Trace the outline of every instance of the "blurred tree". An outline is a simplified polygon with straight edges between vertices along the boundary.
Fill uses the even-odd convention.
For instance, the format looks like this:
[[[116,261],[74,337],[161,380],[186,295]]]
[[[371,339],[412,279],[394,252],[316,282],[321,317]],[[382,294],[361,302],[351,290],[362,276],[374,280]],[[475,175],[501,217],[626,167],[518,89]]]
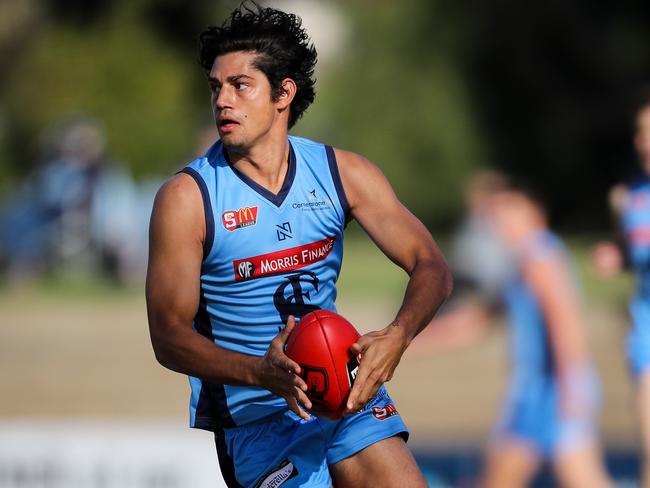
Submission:
[[[398,3],[382,2],[368,15],[368,4],[359,3],[347,8],[353,17],[354,32],[348,42],[335,73],[325,74],[325,79],[320,79],[316,103],[297,130],[364,155],[379,165],[391,181],[402,200],[421,218],[430,225],[446,224],[454,220],[460,209],[462,183],[467,175],[483,163],[484,142],[476,127],[466,82],[460,74],[461,64],[455,53],[456,39],[460,34],[444,26],[447,20],[440,13],[437,3],[407,0]]]
[[[5,109],[8,155],[3,161],[5,168],[4,175],[20,175],[37,160],[38,150],[36,143],[39,133],[50,124],[71,114],[90,114],[104,120],[108,131],[109,148],[113,156],[126,162],[137,174],[170,172],[193,155],[197,131],[209,116],[209,106],[198,104],[207,98],[207,89],[194,52],[185,53],[182,48],[175,49],[173,36],[159,36],[142,20],[151,10],[153,2],[115,2],[81,8],[75,1],[51,0],[49,7],[50,21],[35,31],[3,78],[5,83],[0,99]]]
[[[450,18],[455,18],[460,31],[464,32],[463,53],[465,78],[470,84],[483,131],[488,138],[491,160],[506,171],[533,182],[545,196],[555,222],[568,230],[592,229],[607,222],[606,193],[611,184],[637,170],[631,142],[633,126],[632,115],[637,89],[650,78],[650,3],[634,0],[602,2],[552,0],[534,3],[515,3],[504,0],[484,2],[458,2],[442,0]]]
[[[486,2],[426,0],[331,2],[319,3],[340,8],[350,29],[342,51],[320,67],[316,102],[294,132],[363,153],[378,164],[390,178],[401,198],[430,225],[449,223],[459,211],[460,189],[467,174],[488,162],[510,173],[531,178],[547,199],[557,223],[593,228],[606,220],[605,197],[608,186],[634,169],[634,158],[630,142],[632,94],[640,83],[650,79],[650,3],[630,0],[612,3],[552,0],[535,4],[517,4],[504,0]],[[208,24],[219,23],[238,2],[234,0],[186,2],[182,0],[6,0],[0,3],[0,186],[24,174],[37,157],[37,135],[52,122],[69,113],[88,113],[105,120],[112,156],[127,162],[139,174],[155,172],[168,173],[192,156],[197,132],[211,117],[203,74],[196,62],[196,36]],[[326,35],[341,35],[324,21]]]

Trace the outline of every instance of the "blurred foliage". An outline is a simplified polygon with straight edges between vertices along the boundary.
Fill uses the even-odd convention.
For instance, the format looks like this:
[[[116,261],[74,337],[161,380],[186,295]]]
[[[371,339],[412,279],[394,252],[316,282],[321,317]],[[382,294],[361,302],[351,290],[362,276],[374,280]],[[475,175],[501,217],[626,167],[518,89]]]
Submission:
[[[187,159],[192,152],[200,112],[192,92],[195,72],[200,73],[193,58],[186,59],[157,39],[152,32],[142,27],[132,9],[113,11],[106,19],[87,27],[65,22],[49,23],[38,30],[15,63],[3,94],[3,104],[10,118],[12,159],[37,158],[37,149],[33,146],[42,130],[63,117],[79,114],[91,114],[102,120],[106,125],[111,157],[127,162],[136,174],[165,171]]]
[[[353,31],[336,72],[320,84],[317,102],[299,129],[316,138],[327,138],[331,143],[363,154],[381,167],[406,205],[429,224],[449,223],[460,211],[462,181],[483,162],[484,142],[473,123],[476,116],[469,103],[468,88],[459,70],[461,61],[455,56],[454,39],[458,35],[450,31],[434,2],[407,0],[397,3],[386,2],[369,16],[366,4],[348,8],[353,18]]]
[[[650,4],[629,0],[607,4],[556,0],[535,4],[515,4],[501,0],[475,3],[446,0],[324,2],[341,10],[350,29],[342,53],[319,70],[318,98],[294,132],[361,153],[383,168],[403,201],[430,226],[449,223],[459,215],[462,182],[474,169],[488,164],[533,181],[547,199],[556,223],[571,224],[571,230],[596,227],[606,222],[606,189],[635,168],[630,141],[632,95],[643,80],[650,79]],[[219,23],[237,1],[127,0],[4,0],[0,7],[0,189],[8,188],[39,162],[39,137],[46,127],[71,114],[91,114],[105,121],[111,156],[130,166],[136,175],[169,174],[195,154],[197,135],[211,118],[203,74],[196,62],[196,36],[207,24]]]
[[[4,81],[0,100],[7,119],[1,152],[4,183],[23,175],[38,159],[37,141],[41,131],[54,121],[71,114],[89,113],[105,121],[111,156],[128,164],[136,175],[170,172],[193,155],[197,133],[210,117],[201,69],[196,65],[195,38],[205,24],[218,22],[232,2],[208,12],[205,1],[183,11],[184,3],[171,1],[103,2],[84,8],[80,2],[52,0],[38,27],[23,44]],[[479,162],[482,144],[472,126],[475,115],[470,112],[465,86],[445,42],[432,42],[431,31],[442,41],[444,18],[434,18],[433,32],[428,3],[410,0],[397,7],[388,3],[369,18],[365,5],[344,5],[354,27],[344,52],[319,80],[317,101],[295,132],[365,154],[383,169],[406,204],[429,223],[448,220],[459,207],[459,190],[463,177]],[[398,21],[405,16],[413,20],[408,23]],[[27,162],[18,166],[10,163],[17,160]]]

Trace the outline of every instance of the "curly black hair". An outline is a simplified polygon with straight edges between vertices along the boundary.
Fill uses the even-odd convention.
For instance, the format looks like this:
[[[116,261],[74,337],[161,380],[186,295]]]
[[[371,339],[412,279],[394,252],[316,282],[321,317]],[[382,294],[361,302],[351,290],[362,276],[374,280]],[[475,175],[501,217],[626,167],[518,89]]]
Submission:
[[[254,62],[255,68],[263,72],[270,82],[272,98],[275,102],[283,91],[282,81],[288,77],[297,84],[297,92],[290,106],[289,129],[293,126],[313,101],[315,97],[314,69],[317,59],[316,49],[302,26],[301,17],[270,8],[263,8],[253,2],[243,2],[220,27],[211,26],[201,33],[199,38],[200,44],[199,64],[209,73],[216,57],[225,54],[238,51],[254,52],[259,54]]]

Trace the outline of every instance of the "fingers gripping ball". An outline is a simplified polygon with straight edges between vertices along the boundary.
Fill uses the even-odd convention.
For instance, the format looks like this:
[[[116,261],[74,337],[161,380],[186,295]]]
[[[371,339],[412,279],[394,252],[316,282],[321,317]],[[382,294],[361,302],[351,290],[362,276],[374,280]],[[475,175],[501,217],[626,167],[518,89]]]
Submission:
[[[360,336],[352,324],[343,317],[333,312],[324,310],[317,310],[304,316],[288,338],[285,352],[287,356],[297,362],[301,368],[301,376],[308,386],[307,395],[312,403],[312,412],[321,416],[334,419],[340,418],[345,407],[348,395],[357,373],[359,364],[357,357],[350,353],[350,346],[357,341]]]

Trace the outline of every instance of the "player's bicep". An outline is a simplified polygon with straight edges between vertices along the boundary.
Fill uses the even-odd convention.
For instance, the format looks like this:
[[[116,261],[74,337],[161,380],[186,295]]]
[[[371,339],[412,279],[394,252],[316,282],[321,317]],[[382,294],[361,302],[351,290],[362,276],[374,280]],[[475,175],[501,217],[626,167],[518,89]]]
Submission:
[[[149,258],[146,286],[147,307],[150,326],[153,334],[169,327],[190,325],[198,307],[200,286],[200,271],[203,254],[202,244],[205,225],[202,210],[202,200],[197,186],[190,177],[180,174],[165,184],[157,194],[150,224],[150,235]]]
[[[410,273],[418,259],[441,259],[440,253],[432,237],[426,228],[398,199],[386,178],[377,167],[368,161],[354,154],[337,151],[337,157],[345,190],[348,197],[352,216],[378,246],[390,259]]]

